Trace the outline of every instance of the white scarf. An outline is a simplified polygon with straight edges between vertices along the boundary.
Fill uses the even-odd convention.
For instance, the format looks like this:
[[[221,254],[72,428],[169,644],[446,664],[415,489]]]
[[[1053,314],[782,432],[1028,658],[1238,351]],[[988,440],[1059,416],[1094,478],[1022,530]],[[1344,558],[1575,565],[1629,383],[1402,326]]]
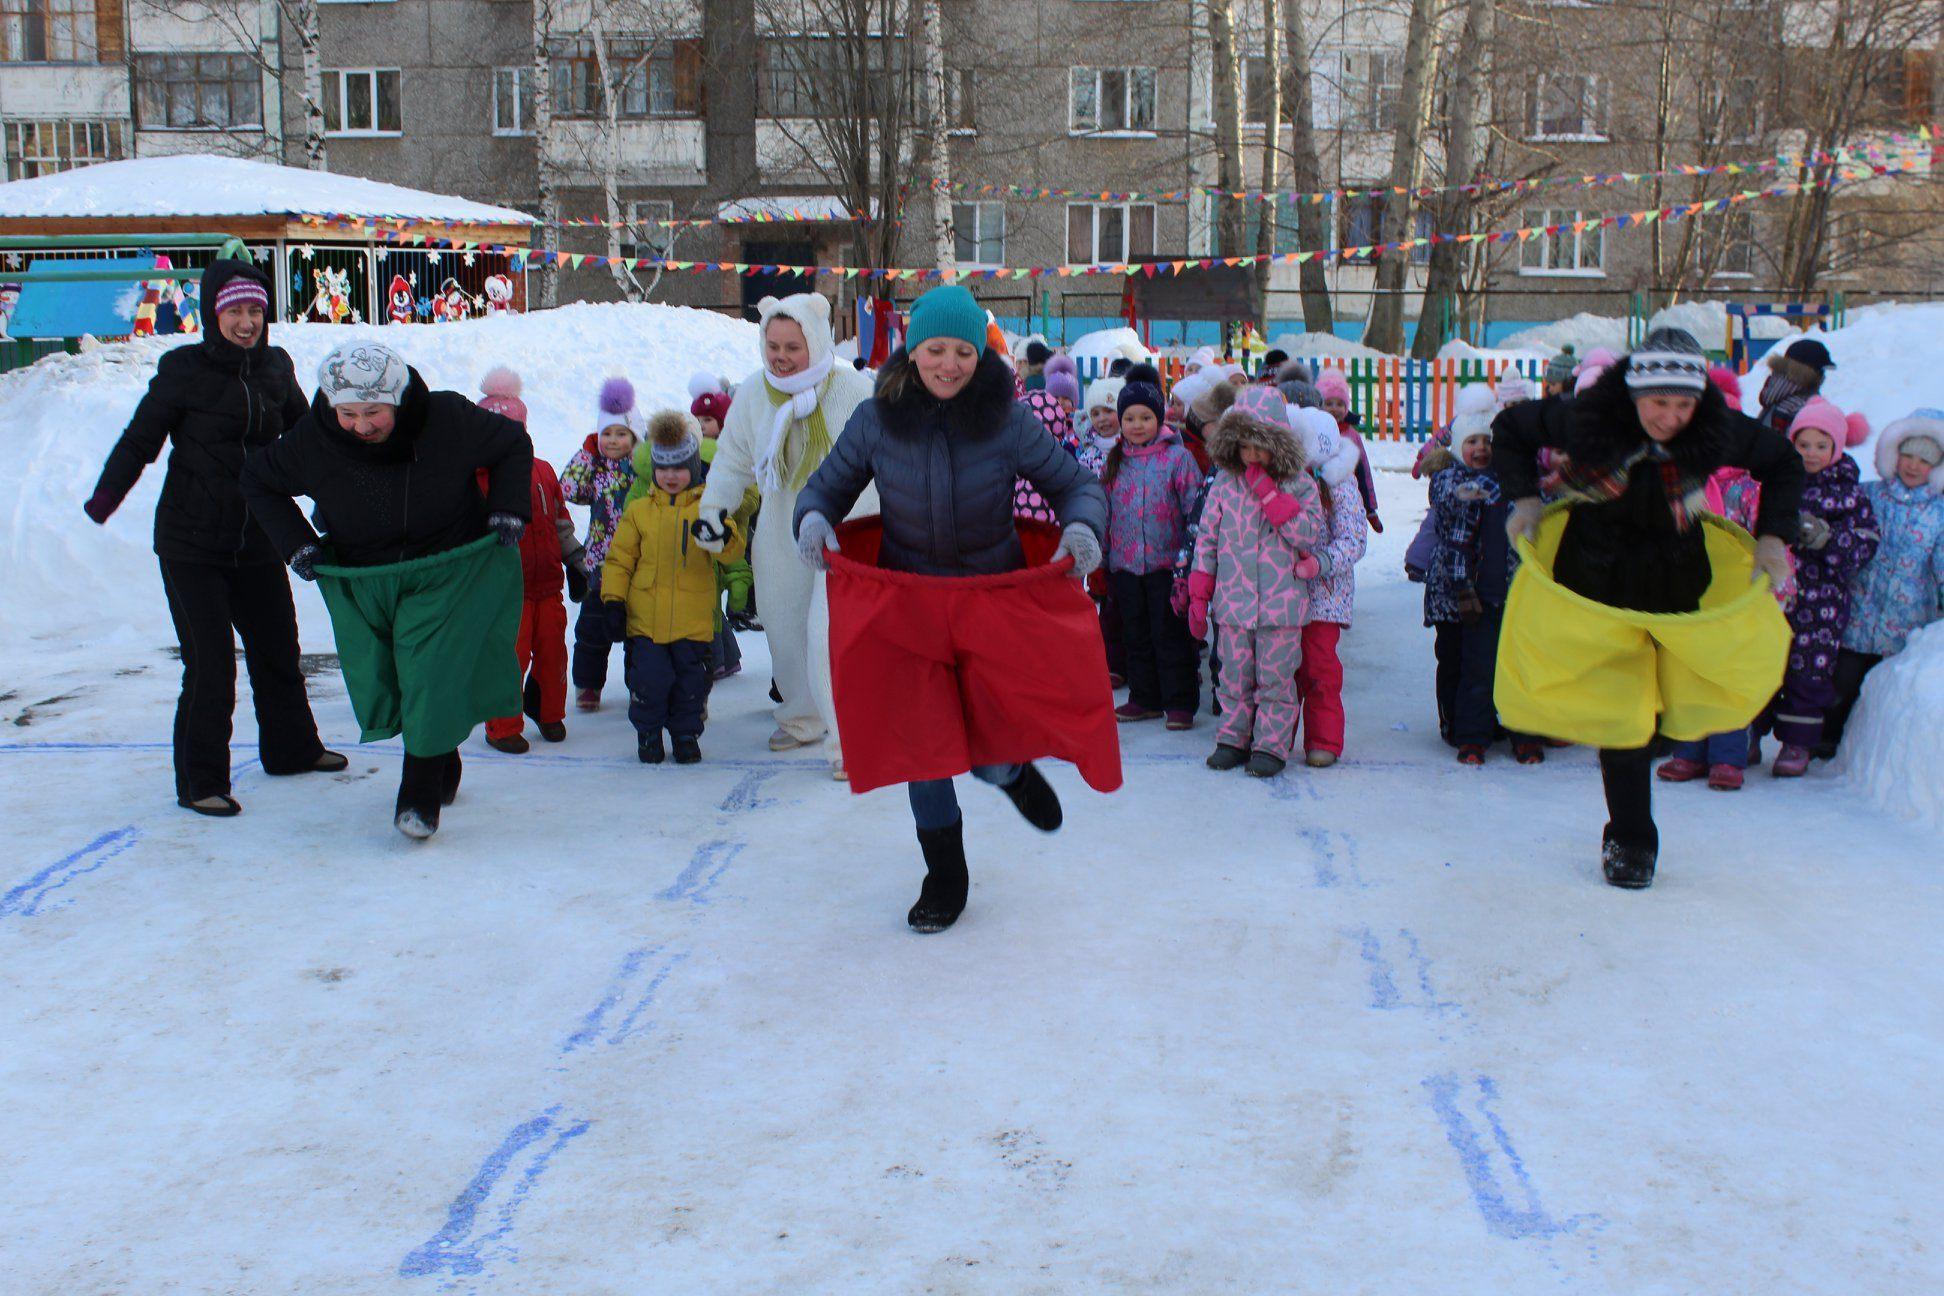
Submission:
[[[765,381],[775,390],[791,398],[776,407],[773,428],[766,448],[755,462],[755,474],[762,492],[766,496],[778,493],[783,489],[777,470],[777,461],[782,451],[791,422],[807,418],[816,411],[818,403],[818,389],[833,371],[834,354],[827,354],[804,370],[783,378],[765,370]]]

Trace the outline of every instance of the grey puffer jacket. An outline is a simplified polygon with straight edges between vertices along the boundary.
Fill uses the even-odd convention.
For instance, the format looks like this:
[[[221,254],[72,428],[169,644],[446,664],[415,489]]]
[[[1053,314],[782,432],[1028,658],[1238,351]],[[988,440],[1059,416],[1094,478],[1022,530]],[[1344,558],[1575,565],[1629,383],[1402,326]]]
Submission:
[[[943,576],[988,575],[1018,570],[1026,564],[1012,516],[1015,479],[1025,479],[1053,507],[1062,526],[1083,523],[1104,541],[1108,508],[1102,488],[1013,396],[1012,374],[994,353],[985,352],[967,389],[946,403],[929,396],[904,351],[893,354],[879,375],[875,397],[859,406],[798,498],[792,530],[813,510],[834,521],[845,517],[867,484],[875,480],[882,505],[883,539],[879,561],[888,569]]]

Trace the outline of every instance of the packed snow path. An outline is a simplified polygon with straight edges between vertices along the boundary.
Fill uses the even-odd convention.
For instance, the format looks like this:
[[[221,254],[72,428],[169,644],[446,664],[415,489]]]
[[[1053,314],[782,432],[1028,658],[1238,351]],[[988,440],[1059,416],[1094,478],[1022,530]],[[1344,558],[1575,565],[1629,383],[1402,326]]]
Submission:
[[[435,841],[416,846],[390,828],[397,746],[357,750],[347,775],[271,781],[250,766],[248,707],[239,716],[240,820],[205,822],[170,804],[167,741],[176,668],[159,649],[119,645],[79,657],[22,648],[7,666],[0,927],[0,1098],[8,1115],[0,1199],[8,1293],[476,1293],[1917,1292],[1944,1286],[1935,1082],[1944,1067],[1936,842],[1873,812],[1822,768],[1798,785],[1657,789],[1666,849],[1654,889],[1622,894],[1598,881],[1599,786],[1589,752],[1557,751],[1543,768],[1460,768],[1434,736],[1430,639],[1398,564],[1423,487],[1384,473],[1389,529],[1362,568],[1359,625],[1345,641],[1351,750],[1342,766],[1262,782],[1201,768],[1213,731],[1127,730],[1127,788],[1103,798],[1057,767],[1067,828],[1040,838],[991,790],[962,782],[975,887],[967,914],[949,934],[918,938],[902,924],[921,869],[902,793],[853,798],[810,760],[764,753],[762,637],[745,637],[749,669],[717,690],[700,768],[637,766],[615,683],[599,716],[569,718],[569,742],[510,759],[469,743],[464,789]],[[354,730],[339,681],[326,670],[312,684],[326,738],[347,749]]]

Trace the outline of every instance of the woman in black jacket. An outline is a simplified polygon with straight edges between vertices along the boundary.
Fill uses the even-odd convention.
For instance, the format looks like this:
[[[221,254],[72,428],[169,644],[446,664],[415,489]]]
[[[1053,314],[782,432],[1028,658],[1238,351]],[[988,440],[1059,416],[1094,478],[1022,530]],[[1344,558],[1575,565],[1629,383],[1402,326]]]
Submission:
[[[297,624],[290,588],[278,556],[245,506],[238,484],[247,450],[269,444],[306,410],[288,353],[268,343],[269,279],[248,262],[218,260],[203,274],[201,292],[201,342],[164,352],[146,395],[111,453],[84,511],[103,525],[167,441],[173,445],[155,519],[154,544],[179,645],[184,677],[174,723],[174,764],[178,804],[207,816],[233,816],[241,809],[230,793],[229,745],[235,701],[235,639],[240,636],[251,681],[262,767],[272,775],[342,771],[348,760],[321,746],[300,669]]]
[[[417,563],[465,548],[493,533],[502,547],[515,546],[531,512],[532,444],[523,426],[450,391],[432,391],[393,349],[377,342],[353,342],[335,349],[320,365],[317,391],[309,411],[275,442],[250,454],[242,478],[243,496],[275,549],[302,579],[317,579],[316,567],[407,569],[369,582],[363,598],[331,603],[341,662],[367,740],[403,732],[406,749],[394,822],[402,833],[422,840],[437,831],[440,809],[455,797],[462,771],[457,746],[475,722],[518,710],[518,671],[512,652],[521,586],[517,559],[497,565],[512,573],[508,606],[491,576],[458,562]],[[503,623],[511,611],[501,673],[492,634],[474,633],[473,621]],[[321,539],[294,500],[310,497],[326,534]],[[497,707],[478,693],[504,683],[512,692]]]
[[[1049,436],[1028,409],[1014,400],[1012,372],[986,345],[986,316],[968,291],[956,285],[932,289],[912,308],[905,349],[893,355],[879,374],[875,397],[857,408],[826,459],[799,495],[794,523],[800,554],[811,567],[823,568],[825,551],[839,548],[830,519],[845,517],[867,484],[875,480],[881,501],[883,537],[879,561],[887,569],[939,576],[980,576],[1016,571],[1027,565],[1011,511],[1015,482],[1023,477],[1054,507],[1063,529],[1055,559],[1070,555],[1080,579],[1099,566],[1107,518],[1105,495],[1095,478]],[[918,931],[936,932],[952,925],[964,908],[969,884],[963,844],[963,824],[951,778],[906,785],[928,874],[907,922]],[[973,776],[1002,789],[1029,824],[1051,833],[1063,822],[1059,800],[1043,775],[1031,764],[975,766]]]
[[[1705,354],[1693,337],[1680,329],[1657,329],[1580,396],[1519,403],[1500,413],[1494,425],[1494,467],[1505,495],[1514,501],[1506,532],[1514,540],[1535,535],[1540,516],[1537,452],[1549,447],[1570,457],[1561,475],[1562,493],[1572,504],[1554,561],[1553,577],[1563,588],[1612,607],[1657,614],[1695,613],[1713,577],[1700,520],[1706,481],[1720,467],[1741,467],[1761,485],[1754,570],[1782,590],[1790,577],[1787,547],[1796,537],[1805,470],[1799,456],[1785,439],[1733,409],[1707,380]],[[1651,743],[1643,748],[1599,752],[1609,817],[1603,836],[1602,869],[1612,885],[1638,889],[1652,884],[1659,836],[1651,815]]]

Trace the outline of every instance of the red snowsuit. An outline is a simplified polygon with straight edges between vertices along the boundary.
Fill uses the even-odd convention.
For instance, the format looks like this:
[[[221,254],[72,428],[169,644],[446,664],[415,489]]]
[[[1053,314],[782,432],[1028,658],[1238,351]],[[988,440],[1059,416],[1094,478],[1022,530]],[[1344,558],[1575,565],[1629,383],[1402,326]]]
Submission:
[[[859,794],[887,785],[953,777],[979,765],[1020,763],[1048,756],[1071,762],[1093,789],[1111,793],[1122,782],[1116,723],[1096,611],[1082,586],[1070,577],[1071,559],[1046,565],[1059,537],[1056,527],[1027,523],[1018,527],[1029,566],[993,576],[928,576],[877,567],[883,525],[875,515],[838,526],[842,552],[830,553],[827,583],[833,692],[851,791]]]
[[[518,541],[525,587],[516,653],[529,707],[537,723],[557,723],[564,719],[567,697],[568,650],[566,609],[562,599],[564,578],[561,536],[574,534],[556,472],[542,458],[534,458],[531,487],[531,521]],[[521,714],[490,719],[485,727],[489,740],[519,735],[524,727]]]

